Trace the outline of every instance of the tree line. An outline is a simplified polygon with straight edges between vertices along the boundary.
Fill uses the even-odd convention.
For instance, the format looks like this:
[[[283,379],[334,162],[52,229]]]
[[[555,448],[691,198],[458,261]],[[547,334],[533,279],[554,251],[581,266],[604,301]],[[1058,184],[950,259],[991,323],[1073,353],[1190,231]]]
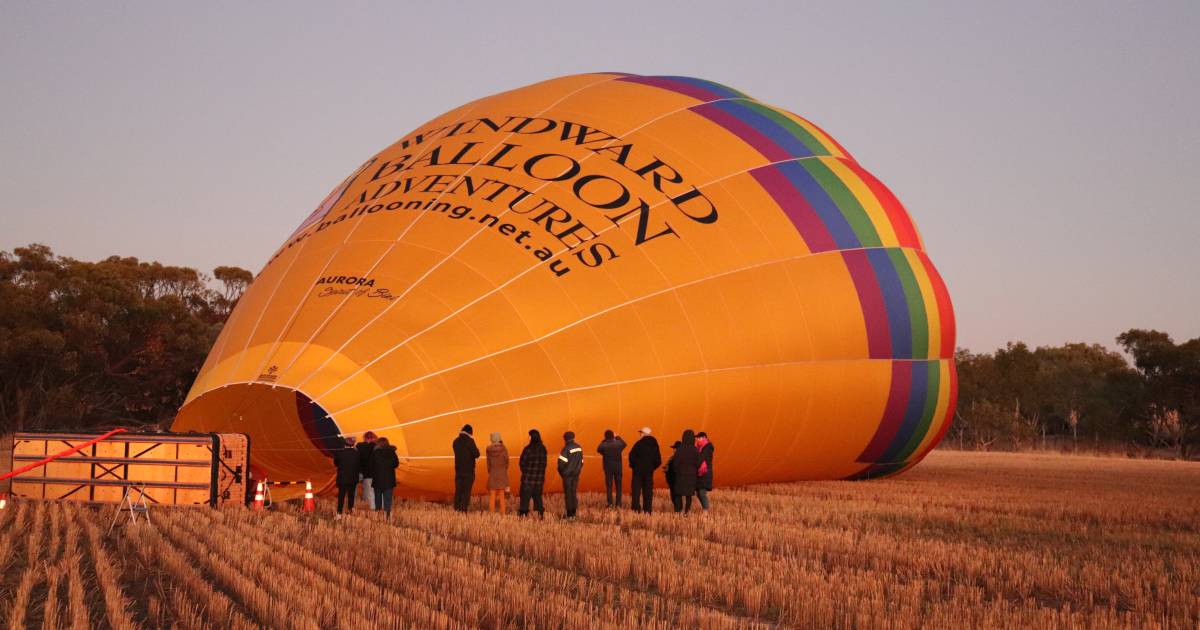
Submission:
[[[229,313],[254,276],[238,267],[216,267],[210,276],[190,268],[115,256],[93,263],[56,255],[47,246],[37,244],[0,252],[0,430],[93,429],[109,426],[165,426],[179,408]],[[1131,329],[1115,338],[1125,355],[1101,346],[1075,343],[1032,349],[1018,341],[990,353],[956,352],[960,396],[954,422],[946,439],[950,445],[975,449],[1024,448],[1050,444],[1071,449],[1118,445],[1163,451],[1185,459],[1193,455],[1200,440],[1200,338],[1177,343],[1162,331]]]
[[[37,244],[0,252],[0,434],[10,430],[91,429],[109,426],[148,426],[168,421],[181,405],[225,319],[252,278],[251,272],[235,267],[216,267],[211,278],[193,269],[115,256],[93,263],[56,255],[47,246]]]
[[[1153,330],[1130,329],[1115,338],[1128,357],[1097,344],[1076,343],[1032,349],[1022,342],[1010,343],[994,352],[977,354],[960,348],[955,355],[959,381],[959,397],[955,419],[947,437],[951,445],[972,449],[1013,448],[1017,449],[1052,444],[1057,448],[1111,450],[1114,446],[1163,451],[1185,460],[1193,455],[1200,440],[1200,337],[1177,344],[1168,334]]]

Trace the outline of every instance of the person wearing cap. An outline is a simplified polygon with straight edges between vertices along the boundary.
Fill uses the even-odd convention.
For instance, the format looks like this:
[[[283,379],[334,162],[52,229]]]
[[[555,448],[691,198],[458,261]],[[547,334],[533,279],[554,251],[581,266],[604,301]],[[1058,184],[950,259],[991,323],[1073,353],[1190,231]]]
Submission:
[[[351,437],[344,437],[344,447],[333,452],[333,460],[336,467],[336,484],[338,489],[337,512],[337,518],[341,517],[344,508],[346,513],[351,513],[354,507],[355,495],[360,478],[361,460],[355,448],[355,439]]]
[[[496,512],[496,503],[499,499],[499,510],[500,514],[506,514],[506,495],[509,489],[508,475],[509,455],[507,448],[503,443],[499,432],[494,432],[490,434],[490,443],[486,450],[486,460],[488,475],[487,485],[489,492],[489,512]]]
[[[369,510],[376,510],[375,494],[373,490],[373,467],[371,463],[371,457],[376,445],[377,435],[372,431],[367,431],[363,436],[363,440],[355,446],[360,458],[360,477],[362,496]]]
[[[560,453],[557,464],[558,473],[562,479],[567,520],[575,520],[578,506],[577,487],[583,466],[583,449],[575,440],[575,433],[567,430],[564,434],[564,445]]]
[[[622,490],[622,454],[626,446],[626,442],[611,430],[605,430],[604,439],[599,445],[596,451],[601,455],[605,482],[607,507],[620,507]]]
[[[650,427],[644,427],[639,430],[640,438],[630,450],[628,459],[631,470],[631,506],[634,511],[652,512],[653,490],[654,484],[653,477],[655,472],[662,464],[661,453],[657,440],[652,436]]]
[[[468,511],[471,493],[475,477],[476,460],[480,457],[480,452],[473,438],[473,427],[469,424],[465,424],[452,445],[455,463],[455,486],[454,509],[460,512]]]
[[[544,518],[543,490],[547,463],[547,452],[539,431],[535,429],[528,431],[530,438],[529,444],[523,449],[519,459],[519,468],[521,472],[520,497],[518,516],[528,516],[531,500],[540,517]]]

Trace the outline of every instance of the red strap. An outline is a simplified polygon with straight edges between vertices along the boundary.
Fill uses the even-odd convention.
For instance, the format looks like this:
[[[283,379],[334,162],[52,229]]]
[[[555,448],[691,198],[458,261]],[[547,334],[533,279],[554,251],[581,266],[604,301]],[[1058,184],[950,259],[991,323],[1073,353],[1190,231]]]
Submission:
[[[7,479],[44,465],[59,458],[81,451],[81,450],[119,433],[125,432],[126,428],[118,428],[87,442],[47,457],[39,461],[27,465],[19,469],[0,475],[0,480]]]

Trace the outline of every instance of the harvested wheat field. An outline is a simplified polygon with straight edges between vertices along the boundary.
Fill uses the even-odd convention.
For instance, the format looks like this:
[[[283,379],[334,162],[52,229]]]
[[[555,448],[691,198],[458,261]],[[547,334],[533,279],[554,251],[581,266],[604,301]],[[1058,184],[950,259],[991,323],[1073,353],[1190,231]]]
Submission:
[[[1200,622],[1200,464],[1044,455],[976,454],[938,451],[919,467],[895,480],[782,484],[716,492],[711,515],[639,514],[602,508],[603,496],[584,495],[578,522],[528,520],[477,513],[459,516],[443,504],[399,503],[390,523],[369,515],[334,521],[326,498],[315,516],[287,507],[261,515],[241,508],[153,510],[153,522],[106,533],[113,509],[18,501],[0,514],[0,621],[11,627],[557,627],[882,627],[951,626],[1196,627]],[[561,510],[561,497],[554,496],[547,509]]]

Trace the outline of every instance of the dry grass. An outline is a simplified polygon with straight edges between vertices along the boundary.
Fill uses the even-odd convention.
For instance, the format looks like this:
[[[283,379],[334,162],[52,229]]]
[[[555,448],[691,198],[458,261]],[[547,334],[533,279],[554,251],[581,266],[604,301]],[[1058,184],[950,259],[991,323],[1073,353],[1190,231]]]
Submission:
[[[937,452],[923,465],[896,480],[768,485],[714,493],[714,512],[708,516],[644,515],[603,509],[601,495],[585,496],[578,522],[525,520],[481,513],[461,516],[438,504],[400,503],[390,522],[366,514],[335,522],[326,499],[317,515],[299,514],[292,508],[264,514],[239,509],[154,509],[153,523],[104,534],[113,512],[69,505],[18,501],[0,515],[0,621],[11,627],[329,628],[334,627],[707,627],[1196,627],[1200,622],[1200,464],[1046,455]],[[561,511],[561,497],[550,497],[548,509]]]

